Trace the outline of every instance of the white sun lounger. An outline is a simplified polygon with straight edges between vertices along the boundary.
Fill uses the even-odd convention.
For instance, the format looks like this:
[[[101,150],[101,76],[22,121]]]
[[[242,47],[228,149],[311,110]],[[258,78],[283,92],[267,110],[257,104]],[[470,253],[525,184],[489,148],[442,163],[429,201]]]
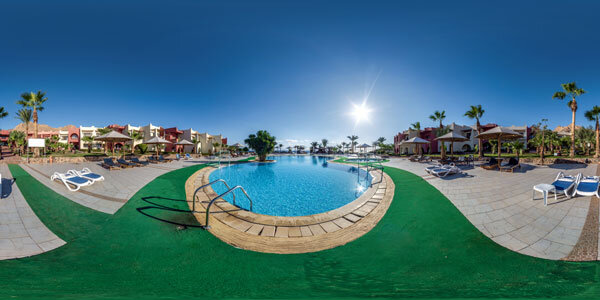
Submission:
[[[455,166],[450,166],[452,167],[445,167],[434,169],[432,169],[429,173],[437,177],[447,177],[445,176],[461,173],[461,169]]]
[[[581,173],[579,173],[575,176],[566,176],[563,172],[559,172],[556,177],[554,182],[552,184],[555,188],[556,193],[564,193],[567,198],[570,198],[575,195],[576,191],[577,185],[581,179]]]
[[[88,168],[84,168],[80,171],[74,170],[70,170],[66,173],[82,177],[89,180],[93,183],[99,181],[104,181],[104,177],[101,175],[93,172]]]
[[[450,168],[455,167],[455,164],[453,163],[449,163],[451,164],[444,164],[446,165],[440,164],[438,164],[426,167],[425,170],[427,173],[431,174],[431,171],[437,169],[446,168]]]
[[[580,180],[576,187],[575,192],[576,195],[585,196],[593,196],[600,197],[598,190],[599,190],[600,184],[600,178],[597,176],[593,176],[589,177],[586,177]]]
[[[61,180],[65,185],[68,189],[70,191],[78,191],[81,187],[90,185],[94,182],[93,181],[71,173],[64,174],[62,173],[56,172],[49,178],[53,181],[57,179]]]

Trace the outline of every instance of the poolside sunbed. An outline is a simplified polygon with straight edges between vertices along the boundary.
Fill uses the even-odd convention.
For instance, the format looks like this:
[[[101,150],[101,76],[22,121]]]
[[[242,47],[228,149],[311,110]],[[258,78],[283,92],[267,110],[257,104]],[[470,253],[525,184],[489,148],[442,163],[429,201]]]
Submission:
[[[147,159],[148,162],[151,163],[155,164],[162,163],[162,162],[157,159],[153,156],[148,156]]]
[[[426,166],[425,171],[430,174],[431,174],[431,171],[436,169],[445,168],[450,168],[455,166],[455,164],[454,163],[446,164],[440,164],[442,163],[427,167]]]
[[[103,161],[104,162],[100,165],[103,167],[110,170],[117,169],[121,169],[121,167],[119,165],[115,164],[112,158],[104,158]]]
[[[499,167],[499,163],[497,159],[492,157],[489,162],[486,163],[479,166],[482,167],[484,169],[488,170],[492,170],[497,168]]]
[[[169,162],[173,161],[173,159],[167,158],[166,159],[163,155],[159,155],[158,160],[158,161],[163,162]]]
[[[552,184],[555,188],[557,193],[564,193],[567,198],[571,198],[571,196],[574,196],[576,191],[577,185],[581,179],[581,173],[579,173],[575,176],[566,176],[563,172],[559,172],[555,180]]]
[[[456,174],[461,173],[461,169],[455,166],[451,166],[449,167],[443,167],[435,169],[430,170],[430,174],[435,176],[438,177],[445,177],[449,175],[452,175]]]
[[[149,164],[149,162],[147,161],[140,161],[137,157],[133,157],[128,160],[132,163],[133,163],[139,166],[145,166]]]
[[[82,187],[92,185],[93,181],[74,174],[69,173],[63,174],[64,173],[55,172],[49,179],[53,181],[59,179],[66,186],[68,190],[73,192],[78,190]]]
[[[192,158],[189,153],[186,153],[185,155],[185,159],[192,159]]]
[[[580,180],[580,181],[577,185],[575,192],[576,195],[587,196],[595,196],[600,198],[599,192],[598,192],[600,185],[600,178],[597,176],[592,176],[590,177],[586,177]]]
[[[70,170],[66,173],[70,174],[85,178],[91,181],[94,183],[98,181],[103,181],[104,177],[101,175],[93,172],[88,168],[84,168],[80,171],[74,170]]]
[[[124,159],[120,158],[121,159],[117,159],[117,163],[122,167],[127,168],[131,168],[136,166],[136,164],[125,161]]]
[[[507,164],[501,164],[499,167],[501,172],[502,171],[507,172],[511,172],[512,174],[516,168],[520,168],[520,164],[518,159],[514,158],[511,157],[508,162]]]

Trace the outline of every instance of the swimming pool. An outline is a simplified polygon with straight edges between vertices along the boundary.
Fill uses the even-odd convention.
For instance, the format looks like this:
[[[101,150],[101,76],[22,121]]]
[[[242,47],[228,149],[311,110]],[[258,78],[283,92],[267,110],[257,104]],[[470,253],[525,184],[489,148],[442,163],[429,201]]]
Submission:
[[[223,178],[230,186],[241,185],[247,191],[253,202],[253,212],[261,214],[276,216],[303,216],[326,212],[340,207],[354,200],[362,194],[369,185],[372,177],[363,170],[359,170],[353,166],[337,164],[328,162],[332,158],[312,156],[277,156],[268,159],[275,159],[276,163],[248,163],[236,164],[213,171],[210,175],[210,181]],[[249,209],[249,202],[240,191],[236,191],[236,204],[243,208]],[[219,195],[227,190],[223,184],[214,184],[213,188]],[[232,203],[232,197],[227,196],[225,200]]]

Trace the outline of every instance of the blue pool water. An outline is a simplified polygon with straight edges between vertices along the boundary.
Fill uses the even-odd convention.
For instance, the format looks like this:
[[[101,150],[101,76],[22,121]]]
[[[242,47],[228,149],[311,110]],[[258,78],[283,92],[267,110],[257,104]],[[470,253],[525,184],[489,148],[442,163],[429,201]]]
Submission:
[[[360,170],[360,177],[356,167],[352,166],[329,163],[330,158],[313,156],[279,156],[268,158],[278,160],[274,163],[245,163],[233,165],[216,170],[210,175],[210,181],[218,179],[225,179],[231,187],[238,185],[243,186],[253,201],[253,212],[263,214],[277,216],[302,216],[326,212],[340,207],[354,200],[365,191],[371,179],[364,170]],[[243,208],[249,209],[249,202],[240,191],[236,191],[236,204]],[[224,192],[228,189],[222,184],[218,183],[212,187],[219,194]],[[232,202],[232,197],[226,197],[225,201]]]

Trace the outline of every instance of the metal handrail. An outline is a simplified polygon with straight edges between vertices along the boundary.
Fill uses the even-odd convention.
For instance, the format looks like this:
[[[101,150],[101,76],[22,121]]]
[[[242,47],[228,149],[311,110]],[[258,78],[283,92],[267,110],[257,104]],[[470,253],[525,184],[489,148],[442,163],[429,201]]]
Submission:
[[[223,197],[230,193],[234,192],[237,189],[241,189],[250,202],[250,211],[252,211],[253,204],[252,200],[247,193],[243,187],[238,185],[219,195],[211,200],[208,205],[206,209],[206,216],[204,229],[210,229],[209,223],[209,219],[210,209],[214,201]],[[235,198],[235,194],[233,194],[234,196]]]
[[[192,197],[193,203],[192,212],[196,212],[195,209],[196,198],[197,192],[204,188],[212,185],[219,182],[223,182],[229,191],[231,188],[224,179],[217,179],[196,189],[193,195],[193,199]],[[235,194],[233,194],[233,203],[235,206]]]

